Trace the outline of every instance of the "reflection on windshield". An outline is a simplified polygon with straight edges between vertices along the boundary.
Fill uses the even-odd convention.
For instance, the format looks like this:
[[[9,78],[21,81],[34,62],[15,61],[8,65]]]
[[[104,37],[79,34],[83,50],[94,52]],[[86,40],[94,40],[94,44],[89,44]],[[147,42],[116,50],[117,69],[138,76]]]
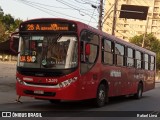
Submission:
[[[20,42],[20,49],[19,47],[20,52],[19,59],[19,63],[18,65],[23,67],[38,68],[48,68],[59,69],[72,68],[77,66],[78,58],[78,53],[77,38],[73,36],[63,36],[55,35],[53,36],[25,36],[21,37]]]

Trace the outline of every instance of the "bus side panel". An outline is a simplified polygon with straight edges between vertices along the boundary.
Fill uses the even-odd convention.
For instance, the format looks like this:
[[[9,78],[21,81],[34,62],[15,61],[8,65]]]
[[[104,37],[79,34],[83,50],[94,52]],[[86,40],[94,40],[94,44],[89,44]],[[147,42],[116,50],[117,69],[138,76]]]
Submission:
[[[137,91],[136,86],[136,82],[137,82],[134,77],[135,72],[135,68],[131,67],[122,67],[122,76],[121,85],[122,83],[121,88],[121,95],[126,95],[135,93]]]
[[[145,78],[144,76],[144,92],[155,88],[155,72],[153,71],[145,71],[144,74]]]
[[[100,73],[101,75],[100,68],[100,64],[96,63],[88,72],[81,75],[80,80],[80,87],[82,88],[79,88],[80,92],[79,93],[79,97],[80,95],[83,99],[87,99],[96,98],[97,89],[100,81]]]
[[[102,65],[102,72],[101,72],[102,74],[101,79],[103,79],[107,80],[109,87],[109,94],[108,92],[109,97],[114,96],[119,96],[121,93],[121,82],[122,78],[121,74],[120,70],[121,72],[121,67],[112,66],[108,65]]]

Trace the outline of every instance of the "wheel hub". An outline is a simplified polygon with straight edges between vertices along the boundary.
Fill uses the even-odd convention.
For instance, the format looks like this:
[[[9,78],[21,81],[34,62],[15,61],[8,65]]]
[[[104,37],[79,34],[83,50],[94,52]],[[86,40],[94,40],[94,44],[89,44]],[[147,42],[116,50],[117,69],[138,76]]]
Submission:
[[[102,101],[106,100],[105,99],[105,92],[102,90],[100,90],[99,95],[99,99]]]

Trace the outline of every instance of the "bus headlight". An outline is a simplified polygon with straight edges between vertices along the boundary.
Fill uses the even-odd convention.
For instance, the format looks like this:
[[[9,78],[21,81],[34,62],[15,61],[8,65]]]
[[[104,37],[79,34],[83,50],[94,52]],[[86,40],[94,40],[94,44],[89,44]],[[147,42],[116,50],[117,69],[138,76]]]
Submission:
[[[59,88],[66,87],[73,83],[77,80],[77,77],[76,77],[69,79],[62,82],[58,84],[59,86]]]
[[[24,85],[24,82],[20,79],[18,77],[16,78],[18,82],[19,83],[22,85]]]

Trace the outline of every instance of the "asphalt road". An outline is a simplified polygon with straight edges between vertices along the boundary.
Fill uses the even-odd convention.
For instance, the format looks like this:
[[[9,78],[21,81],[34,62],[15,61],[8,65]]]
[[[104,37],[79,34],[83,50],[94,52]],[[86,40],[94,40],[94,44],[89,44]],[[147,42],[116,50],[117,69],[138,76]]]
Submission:
[[[160,108],[160,104],[159,99],[160,101],[160,94],[159,96],[160,90],[160,83],[157,83],[155,89],[147,92],[143,94],[143,98],[139,100],[132,99],[131,97],[127,98],[123,97],[119,97],[111,98],[109,104],[101,108],[96,108],[89,102],[91,101],[82,101],[74,102],[68,101],[63,102],[60,104],[50,104],[48,101],[36,100],[29,98],[22,98],[22,103],[17,103],[13,101],[15,100],[10,98],[10,94],[13,97],[12,95],[14,94],[13,91],[7,92],[5,93],[9,96],[5,98],[12,100],[8,103],[6,99],[6,102],[0,103],[0,111],[6,111],[22,113],[29,112],[37,112],[42,113],[42,117],[47,119],[47,120],[52,118],[48,118],[46,117],[51,117],[55,119],[72,119],[76,116],[76,119],[82,119],[82,115],[85,119],[101,119],[106,120],[106,117],[111,119],[117,119],[123,120],[128,118],[132,120],[138,119],[137,116],[138,114],[142,115],[143,114],[147,114],[151,113],[151,115],[155,115],[159,114]],[[148,117],[139,118],[141,119],[147,120],[145,119],[151,119],[155,120],[156,119],[160,119],[160,118]],[[114,118],[114,116],[118,117]]]

